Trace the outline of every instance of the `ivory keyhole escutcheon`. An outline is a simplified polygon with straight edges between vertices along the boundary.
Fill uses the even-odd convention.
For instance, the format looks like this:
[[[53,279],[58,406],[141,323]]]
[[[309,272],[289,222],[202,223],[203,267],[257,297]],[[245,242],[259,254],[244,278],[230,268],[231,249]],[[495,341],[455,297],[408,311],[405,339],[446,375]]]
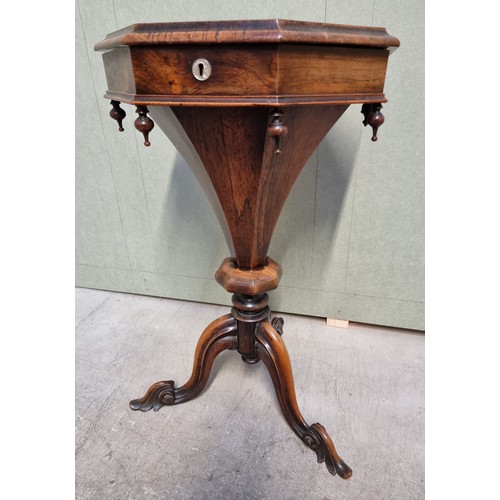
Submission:
[[[201,81],[205,81],[210,77],[212,69],[210,64],[208,60],[203,58],[199,58],[194,61],[192,65],[192,71],[193,75],[197,80]]]

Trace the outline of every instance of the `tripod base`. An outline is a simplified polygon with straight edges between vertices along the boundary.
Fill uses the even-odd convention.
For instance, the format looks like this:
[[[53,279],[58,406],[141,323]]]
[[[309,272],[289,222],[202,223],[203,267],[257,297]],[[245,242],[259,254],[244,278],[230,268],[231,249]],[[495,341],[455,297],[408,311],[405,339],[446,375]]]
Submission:
[[[308,425],[301,414],[296,398],[291,363],[285,344],[281,336],[283,332],[283,318],[270,318],[267,293],[252,296],[237,294],[233,295],[233,307],[231,313],[212,322],[204,331],[199,339],[195,353],[192,374],[185,384],[176,388],[173,381],[161,381],[152,385],[143,397],[130,402],[130,409],[144,412],[151,410],[158,411],[161,407],[179,404],[194,398],[203,390],[208,380],[213,363],[218,354],[226,350],[238,350],[244,362],[253,364],[261,360],[267,368],[271,376],[282,412],[291,428],[304,443],[308,447],[315,452],[319,463],[324,462],[329,472],[333,475],[337,474],[345,480],[352,476],[352,470],[339,456],[330,437],[322,425],[318,423]]]

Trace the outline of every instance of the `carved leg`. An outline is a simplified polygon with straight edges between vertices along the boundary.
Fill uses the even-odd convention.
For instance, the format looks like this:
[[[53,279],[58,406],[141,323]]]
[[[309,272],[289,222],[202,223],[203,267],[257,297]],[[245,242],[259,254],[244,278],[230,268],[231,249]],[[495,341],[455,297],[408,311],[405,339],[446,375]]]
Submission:
[[[175,389],[173,381],[161,381],[153,384],[142,398],[131,401],[129,406],[133,410],[148,411],[152,409],[157,412],[162,406],[183,403],[197,396],[204,388],[208,380],[213,363],[218,354],[228,349],[232,350],[237,347],[237,321],[229,314],[214,321],[204,330],[198,342],[195,353],[192,374],[188,381],[181,387]]]
[[[280,406],[285,417],[290,426],[303,442],[317,454],[318,463],[325,462],[328,470],[332,475],[339,474],[344,480],[352,476],[352,470],[338,455],[331,439],[324,427],[317,423],[310,426],[306,423],[299,410],[296,398],[292,370],[288,353],[284,343],[280,336],[270,323],[263,321],[256,330],[256,340],[255,349],[257,354],[262,360],[270,372]]]

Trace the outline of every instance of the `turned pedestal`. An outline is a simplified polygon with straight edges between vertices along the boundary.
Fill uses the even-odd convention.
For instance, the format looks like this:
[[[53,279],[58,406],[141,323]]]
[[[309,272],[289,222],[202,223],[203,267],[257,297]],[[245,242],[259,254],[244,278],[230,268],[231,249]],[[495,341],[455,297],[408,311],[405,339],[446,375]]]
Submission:
[[[144,144],[160,143],[155,124],[165,133],[190,166],[204,189],[223,229],[231,256],[223,261],[215,275],[217,282],[232,294],[233,306],[230,313],[212,322],[201,335],[195,353],[192,375],[184,385],[178,386],[171,380],[154,383],[142,398],[130,402],[132,410],[146,411],[185,402],[197,396],[206,385],[214,359],[223,350],[237,350],[244,362],[251,364],[262,361],[270,373],[281,409],[289,425],[302,441],[316,453],[318,462],[325,462],[329,472],[347,479],[353,472],[338,455],[330,437],[321,424],[306,424],[297,404],[290,360],[283,339],[283,319],[271,316],[268,293],[279,285],[282,267],[267,255],[273,232],[282,208],[297,177],[319,143],[351,104],[362,104],[363,124],[372,126],[372,141],[377,140],[377,132],[384,119],[380,109],[386,100],[383,91],[389,52],[400,43],[383,29],[276,20],[138,24],[110,34],[95,47],[102,52],[108,86],[106,97],[111,99],[111,115],[122,131],[126,115],[121,102],[135,105],[137,114],[134,125],[144,135]]]

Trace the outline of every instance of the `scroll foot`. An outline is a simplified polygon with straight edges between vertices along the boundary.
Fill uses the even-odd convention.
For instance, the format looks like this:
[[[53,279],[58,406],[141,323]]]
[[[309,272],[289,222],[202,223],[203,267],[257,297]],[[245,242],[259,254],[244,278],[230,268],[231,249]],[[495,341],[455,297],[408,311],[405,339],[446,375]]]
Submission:
[[[147,392],[146,395],[139,399],[133,400],[129,404],[131,409],[136,411],[138,410],[145,412],[152,409],[156,412],[163,406],[175,404],[175,393],[173,381],[161,381],[152,385]]]
[[[322,425],[318,423],[312,425],[303,438],[303,442],[311,449],[316,452],[318,463],[325,463],[328,470],[332,475],[338,474],[342,479],[349,479],[352,475],[352,470],[338,455],[330,437]]]
[[[282,336],[284,331],[284,319],[281,317],[276,317],[272,319],[271,324],[276,331],[277,331],[280,336]]]

